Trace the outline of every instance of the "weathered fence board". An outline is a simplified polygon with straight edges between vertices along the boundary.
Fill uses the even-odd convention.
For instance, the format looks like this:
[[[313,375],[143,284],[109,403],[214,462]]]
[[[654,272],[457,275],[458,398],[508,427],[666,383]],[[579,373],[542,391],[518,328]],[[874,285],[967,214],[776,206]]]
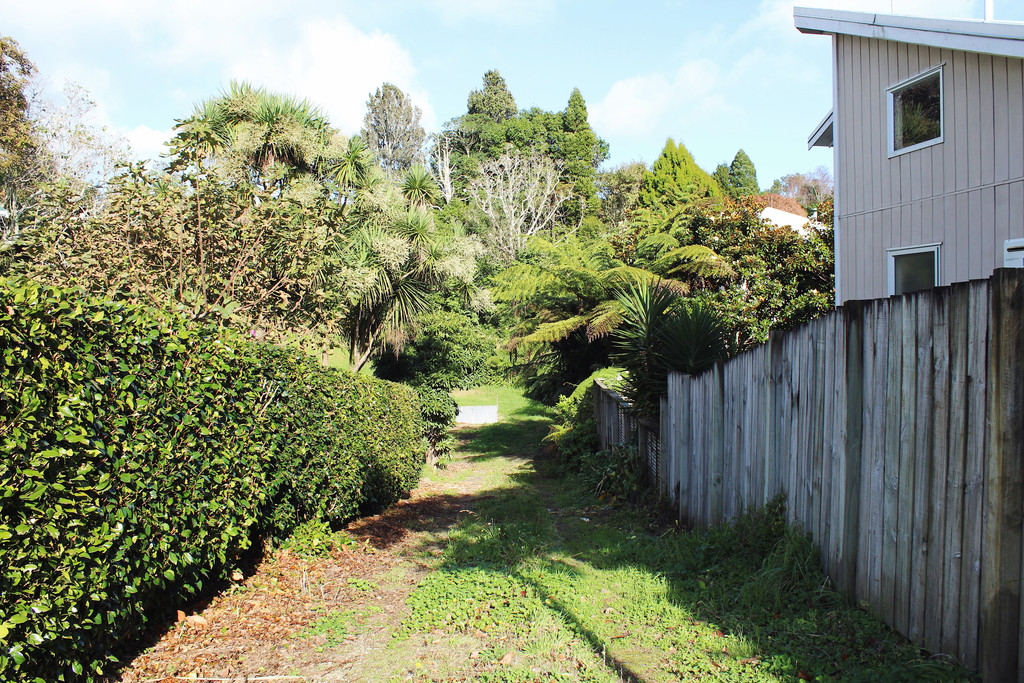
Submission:
[[[767,343],[696,376],[671,374],[659,424],[645,425],[630,416],[621,397],[602,388],[595,393],[595,419],[603,448],[636,437],[650,459],[651,485],[675,503],[681,520],[694,525],[717,525],[784,492],[788,519],[810,533],[820,548],[823,566],[841,592],[871,605],[884,620],[923,646],[956,656],[965,666],[980,669],[986,680],[1024,680],[1024,361],[1024,271],[998,269],[992,278],[884,300],[855,302],[792,331],[771,334]]]

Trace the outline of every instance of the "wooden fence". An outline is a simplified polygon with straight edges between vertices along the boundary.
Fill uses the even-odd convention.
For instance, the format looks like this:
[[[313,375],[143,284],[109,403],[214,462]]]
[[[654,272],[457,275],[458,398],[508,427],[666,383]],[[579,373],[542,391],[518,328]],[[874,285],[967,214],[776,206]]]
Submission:
[[[596,380],[596,388],[594,393],[596,429],[598,435],[599,449],[603,450],[616,447],[620,444],[631,443],[635,439],[639,451],[644,454],[647,465],[647,482],[653,487],[662,488],[662,481],[658,478],[661,470],[661,447],[659,425],[637,417],[630,412],[630,403],[619,394],[605,385],[602,380]],[[666,398],[661,398],[662,415],[666,414]]]
[[[849,303],[829,315],[783,334],[698,376],[671,375],[661,418],[661,450],[655,481],[678,507],[680,519],[699,526],[723,523],[750,506],[760,506],[781,491],[786,494],[788,519],[807,530],[821,549],[823,566],[838,588],[855,600],[868,602],[887,623],[924,647],[952,655],[990,681],[1024,681],[1024,630],[1021,584],[1024,579],[1024,544],[1024,270],[998,270],[992,278],[881,300]],[[606,398],[595,402],[607,411]]]

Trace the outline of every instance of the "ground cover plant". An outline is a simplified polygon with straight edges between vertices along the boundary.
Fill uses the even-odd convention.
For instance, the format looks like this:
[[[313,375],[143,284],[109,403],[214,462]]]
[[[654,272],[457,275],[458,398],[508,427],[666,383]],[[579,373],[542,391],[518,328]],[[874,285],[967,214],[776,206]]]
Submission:
[[[883,626],[878,619],[832,592],[818,567],[817,550],[796,530],[785,527],[781,499],[762,512],[748,514],[727,527],[709,531],[681,530],[627,504],[610,504],[590,494],[578,477],[564,477],[542,453],[541,440],[553,416],[550,409],[523,400],[521,408],[498,424],[459,428],[459,444],[447,469],[428,471],[410,498],[378,516],[351,523],[345,533],[355,542],[285,573],[295,556],[286,553],[246,580],[238,592],[202,613],[211,626],[204,630],[177,629],[141,658],[124,676],[130,682],[165,676],[292,675],[308,679],[531,682],[550,681],[802,680],[883,681],[960,680],[969,676],[946,659],[931,657]],[[291,624],[283,631],[254,640],[245,613],[250,612],[265,631],[272,623]],[[528,438],[501,446],[494,437],[516,424]],[[291,613],[266,611],[275,601],[291,609]]]
[[[5,456],[0,467],[0,678],[68,681],[100,675],[112,666],[114,651],[155,615],[225,574],[246,548],[261,538],[283,538],[304,521],[328,526],[387,506],[416,483],[422,463],[424,434],[416,395],[410,388],[325,369],[295,351],[255,343],[213,327],[200,327],[140,306],[85,297],[80,292],[0,279],[0,445]]]

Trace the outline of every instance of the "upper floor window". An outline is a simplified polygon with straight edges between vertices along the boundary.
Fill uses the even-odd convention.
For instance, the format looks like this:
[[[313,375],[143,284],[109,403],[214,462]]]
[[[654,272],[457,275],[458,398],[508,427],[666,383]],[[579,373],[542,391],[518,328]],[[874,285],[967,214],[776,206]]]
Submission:
[[[942,142],[943,129],[942,112],[942,64],[932,69],[893,86],[888,89],[889,138],[889,156],[893,156]]]

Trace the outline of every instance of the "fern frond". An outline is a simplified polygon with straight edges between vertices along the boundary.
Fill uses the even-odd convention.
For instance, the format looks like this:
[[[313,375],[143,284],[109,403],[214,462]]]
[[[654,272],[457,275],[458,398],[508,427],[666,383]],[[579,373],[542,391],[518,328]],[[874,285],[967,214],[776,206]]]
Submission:
[[[604,337],[611,333],[622,321],[622,306],[616,299],[610,299],[599,304],[590,312],[590,320],[587,326],[587,335],[590,342]]]
[[[566,338],[574,331],[584,326],[587,322],[587,316],[580,315],[558,321],[550,322],[542,324],[532,333],[519,340],[526,343],[549,343],[559,341]]]
[[[507,301],[524,299],[534,295],[546,288],[560,285],[557,274],[534,265],[522,264],[517,264],[504,271],[499,277],[492,288],[492,292],[497,300],[503,300]]]
[[[610,287],[619,287],[627,285],[652,282],[660,278],[656,274],[644,269],[631,266],[622,265],[605,271],[602,274],[605,283]]]
[[[653,266],[654,270],[671,274],[680,273],[702,277],[731,277],[735,275],[735,269],[712,249],[702,245],[688,245],[671,251],[659,258]]]
[[[679,240],[668,233],[663,232],[659,232],[648,235],[641,240],[637,246],[637,253],[648,258],[656,257],[666,251],[679,248]]]

